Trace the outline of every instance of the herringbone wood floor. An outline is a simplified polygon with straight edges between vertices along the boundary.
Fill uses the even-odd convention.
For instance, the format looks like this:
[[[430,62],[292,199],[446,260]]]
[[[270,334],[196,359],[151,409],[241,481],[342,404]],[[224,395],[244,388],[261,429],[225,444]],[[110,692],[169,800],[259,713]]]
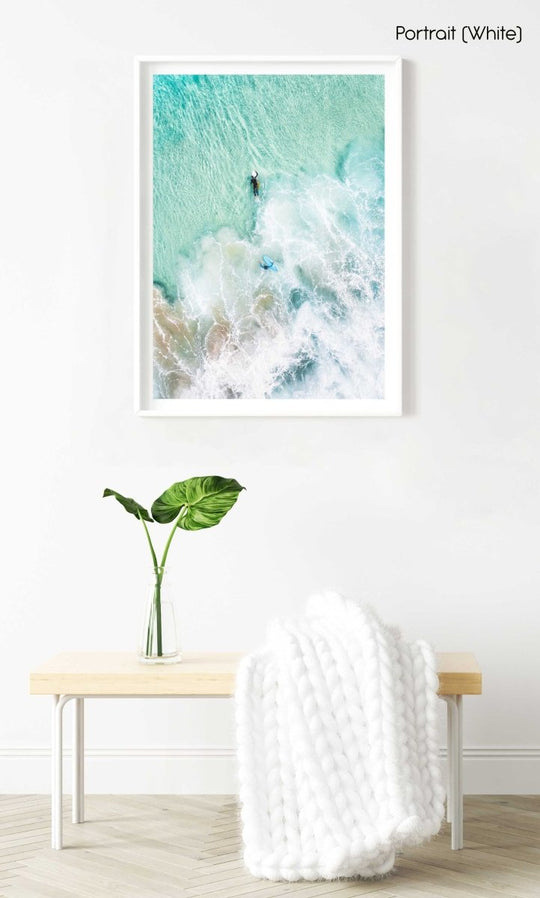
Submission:
[[[8,898],[156,898],[194,898],[211,895],[215,898],[274,898],[297,895],[307,898],[329,895],[339,898],[368,895],[383,898],[540,898],[540,796],[469,796],[465,803],[465,849],[459,852],[450,851],[448,826],[430,843],[398,858],[394,872],[384,880],[278,884],[253,879],[242,867],[237,807],[234,798],[217,796],[91,796],[87,800],[87,823],[78,826],[65,822],[65,850],[59,852],[49,849],[49,798],[45,796],[4,796],[0,801],[0,894]]]

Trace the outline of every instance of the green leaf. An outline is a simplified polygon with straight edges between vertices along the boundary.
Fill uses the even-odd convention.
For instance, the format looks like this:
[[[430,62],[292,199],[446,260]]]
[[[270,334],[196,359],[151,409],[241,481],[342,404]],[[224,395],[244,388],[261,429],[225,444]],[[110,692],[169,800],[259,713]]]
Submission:
[[[138,518],[143,518],[145,521],[152,522],[152,518],[146,509],[134,500],[135,499],[125,497],[113,490],[107,488],[104,490],[103,497],[114,496],[117,500],[125,509],[129,513]]]
[[[179,528],[192,531],[209,528],[218,524],[235,503],[239,494],[244,488],[234,479],[229,479],[216,476],[196,477],[174,484],[161,495],[152,505],[151,512],[154,520],[164,524],[174,520],[183,512],[177,524]]]

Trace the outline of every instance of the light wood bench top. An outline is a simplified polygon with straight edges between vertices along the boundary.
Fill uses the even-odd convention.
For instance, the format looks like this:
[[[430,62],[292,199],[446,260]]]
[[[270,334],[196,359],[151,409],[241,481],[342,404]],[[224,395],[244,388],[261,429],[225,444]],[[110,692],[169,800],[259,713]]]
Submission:
[[[61,653],[30,673],[30,693],[44,695],[111,695],[128,696],[132,695],[209,696],[227,697],[234,693],[236,671],[241,653],[185,653],[182,663],[170,665],[149,665],[141,663],[134,653],[81,653]],[[439,683],[439,695],[475,695],[482,693],[482,673],[474,655],[470,653],[438,653],[437,660]]]

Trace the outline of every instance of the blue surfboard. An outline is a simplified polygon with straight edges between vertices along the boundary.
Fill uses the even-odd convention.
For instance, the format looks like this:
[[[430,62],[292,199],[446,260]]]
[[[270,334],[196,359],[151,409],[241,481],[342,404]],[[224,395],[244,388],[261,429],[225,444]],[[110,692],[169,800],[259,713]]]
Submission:
[[[263,262],[260,263],[260,267],[266,270],[279,271],[273,260],[267,255],[263,255]]]

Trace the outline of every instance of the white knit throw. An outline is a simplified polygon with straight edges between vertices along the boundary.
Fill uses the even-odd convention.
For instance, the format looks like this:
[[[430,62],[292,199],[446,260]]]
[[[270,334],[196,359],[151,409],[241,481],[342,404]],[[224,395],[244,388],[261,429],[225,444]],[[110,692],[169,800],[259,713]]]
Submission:
[[[395,851],[421,842],[440,830],[445,794],[440,773],[437,699],[438,682],[433,651],[424,641],[406,642],[397,630],[383,625],[371,608],[330,592],[310,598],[303,618],[275,622],[270,628],[266,647],[241,661],[236,694],[238,755],[245,863],[252,875],[273,880],[328,879],[357,876],[371,877],[387,873],[394,865]]]

